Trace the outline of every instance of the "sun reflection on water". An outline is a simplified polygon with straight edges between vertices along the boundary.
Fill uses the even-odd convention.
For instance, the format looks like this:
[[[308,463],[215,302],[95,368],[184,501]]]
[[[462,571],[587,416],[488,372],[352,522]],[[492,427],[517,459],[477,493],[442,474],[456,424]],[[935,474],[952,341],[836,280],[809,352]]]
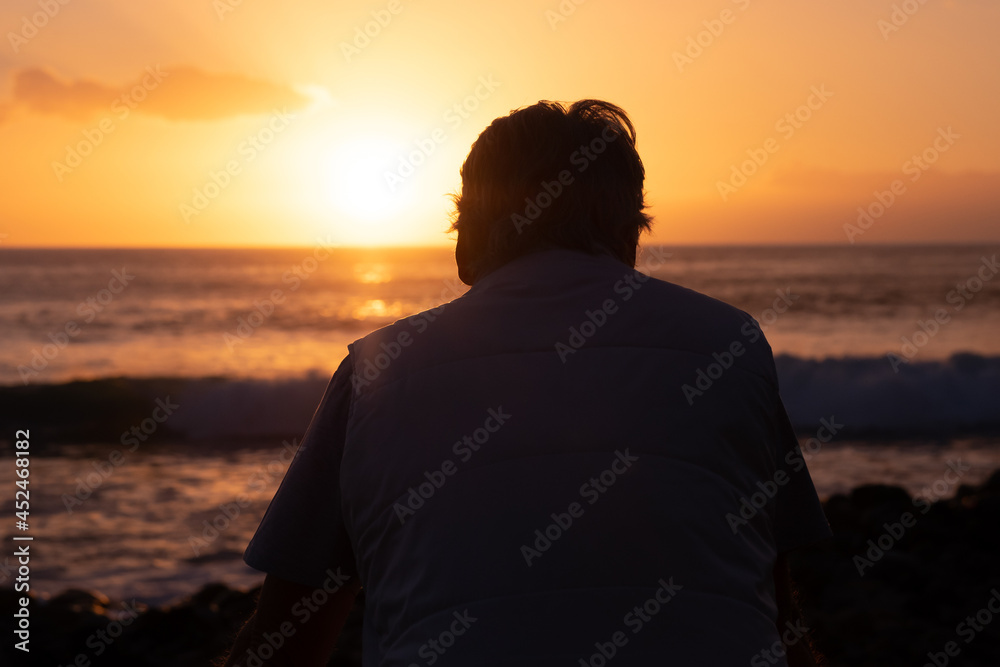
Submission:
[[[381,263],[363,263],[354,265],[354,273],[356,278],[359,283],[368,284],[378,284],[390,282],[393,279],[388,265]]]
[[[402,307],[402,302],[397,301],[387,304],[387,302],[381,299],[371,299],[366,301],[352,311],[353,318],[360,321],[366,321],[370,319],[387,318],[399,318],[403,316]]]

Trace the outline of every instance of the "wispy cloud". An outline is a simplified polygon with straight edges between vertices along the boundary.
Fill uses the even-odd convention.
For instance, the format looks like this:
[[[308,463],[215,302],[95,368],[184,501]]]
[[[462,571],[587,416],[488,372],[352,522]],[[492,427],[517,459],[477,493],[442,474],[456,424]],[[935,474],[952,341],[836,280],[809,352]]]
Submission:
[[[136,112],[164,117],[173,120],[212,120],[236,116],[268,113],[275,108],[297,109],[307,105],[311,100],[290,86],[235,74],[214,74],[189,66],[170,68],[151,65],[134,82],[123,86],[115,86],[87,79],[69,80],[61,78],[46,69],[28,68],[13,72],[12,99],[7,103],[0,102],[0,123],[14,108],[78,120],[108,112],[116,102],[125,103]]]

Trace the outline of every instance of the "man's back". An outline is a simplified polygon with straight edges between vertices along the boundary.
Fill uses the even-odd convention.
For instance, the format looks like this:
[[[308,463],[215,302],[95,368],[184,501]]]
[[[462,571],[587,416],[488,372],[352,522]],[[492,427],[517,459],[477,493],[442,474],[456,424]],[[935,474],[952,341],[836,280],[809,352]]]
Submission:
[[[241,633],[229,665],[263,647],[268,633],[295,627],[280,657],[298,664],[323,665],[360,583],[366,588],[364,655],[365,665],[604,665],[724,665],[784,661],[777,626],[794,619],[783,552],[827,535],[829,530],[780,400],[770,350],[750,316],[720,302],[633,271],[639,238],[650,226],[634,127],[621,107],[589,98],[568,106],[543,101],[496,120],[478,136],[461,168],[462,185],[453,225],[458,276],[472,289],[448,305],[407,318],[355,342],[333,378],[300,449],[244,556],[249,565],[268,573],[255,617]],[[322,601],[303,620],[296,615],[302,595]],[[813,662],[800,641],[796,664]]]
[[[579,664],[597,654],[623,665],[675,659],[682,665],[743,663],[778,640],[772,573],[776,553],[823,535],[826,528],[807,471],[792,472],[773,504],[752,513],[740,505],[771,482],[794,442],[778,397],[770,350],[747,315],[720,302],[638,273],[612,257],[551,249],[521,257],[481,279],[468,294],[439,310],[402,320],[353,344],[350,357],[355,374],[340,477],[344,521],[366,592],[366,664]]]

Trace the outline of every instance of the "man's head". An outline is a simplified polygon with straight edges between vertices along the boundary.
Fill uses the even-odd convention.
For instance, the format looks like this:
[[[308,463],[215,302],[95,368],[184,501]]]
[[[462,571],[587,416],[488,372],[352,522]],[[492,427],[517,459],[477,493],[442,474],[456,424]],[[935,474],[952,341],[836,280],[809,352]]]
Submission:
[[[456,197],[456,215],[452,229],[458,233],[456,255],[461,280],[470,285],[487,273],[520,255],[550,247],[574,249],[594,254],[607,252],[633,266],[639,234],[650,227],[643,194],[644,168],[635,147],[635,131],[624,110],[612,104],[596,100],[580,100],[567,109],[556,103],[543,101],[495,120],[475,141],[461,170],[463,184],[460,196]]]

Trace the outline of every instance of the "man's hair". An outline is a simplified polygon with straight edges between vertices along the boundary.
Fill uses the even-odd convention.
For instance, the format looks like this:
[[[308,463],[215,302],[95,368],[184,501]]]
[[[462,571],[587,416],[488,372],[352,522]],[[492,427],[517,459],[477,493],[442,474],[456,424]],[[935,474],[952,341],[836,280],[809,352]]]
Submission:
[[[525,253],[548,247],[575,249],[593,254],[608,252],[632,266],[640,233],[650,228],[651,217],[644,212],[644,167],[635,147],[636,131],[623,109],[604,101],[588,99],[576,102],[567,109],[555,102],[543,101],[497,119],[479,135],[461,169],[462,191],[455,199],[456,210],[451,230],[457,231],[460,274],[469,285],[480,276]]]

